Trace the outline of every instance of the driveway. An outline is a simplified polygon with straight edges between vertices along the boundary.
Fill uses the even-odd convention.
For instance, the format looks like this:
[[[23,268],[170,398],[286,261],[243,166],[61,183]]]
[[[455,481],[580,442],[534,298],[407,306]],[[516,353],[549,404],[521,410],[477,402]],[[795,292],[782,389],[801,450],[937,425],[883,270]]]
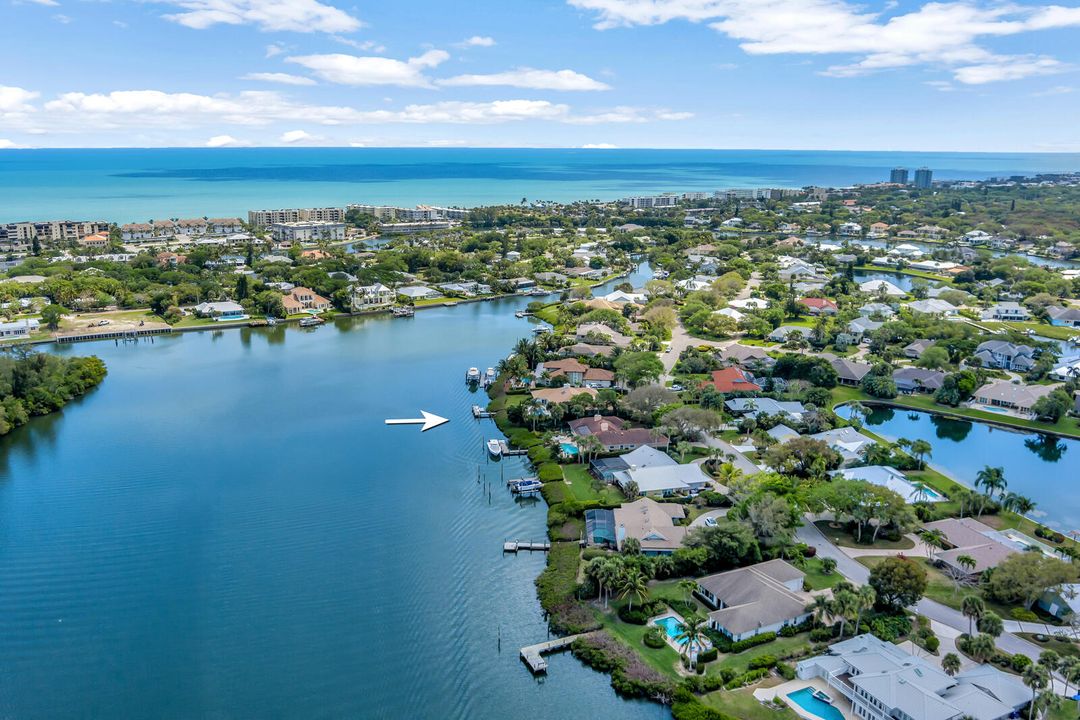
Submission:
[[[728,508],[718,508],[720,509],[711,510],[694,519],[687,527],[691,528],[704,526],[707,518],[712,518],[717,519],[725,517],[730,509]]]
[[[845,576],[857,584],[866,584],[869,578],[869,570],[829,541],[813,523],[808,521],[796,530],[796,538],[800,541],[817,548],[817,557],[832,557],[837,563],[837,569]],[[915,613],[960,632],[968,632],[968,620],[961,612],[924,597],[910,609]],[[1021,623],[1006,620],[1005,624],[1006,632],[996,639],[997,647],[1004,652],[1011,654],[1021,653],[1036,661],[1043,649],[1011,633],[1020,630]],[[1024,626],[1044,627],[1039,623],[1023,623]],[[1032,632],[1045,632],[1044,628]]]

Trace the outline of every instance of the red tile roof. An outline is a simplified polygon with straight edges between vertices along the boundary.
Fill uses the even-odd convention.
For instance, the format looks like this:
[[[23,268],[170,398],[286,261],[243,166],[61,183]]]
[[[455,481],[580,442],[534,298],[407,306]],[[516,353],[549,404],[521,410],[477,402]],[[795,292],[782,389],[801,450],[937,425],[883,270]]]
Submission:
[[[832,301],[824,298],[804,297],[799,300],[798,302],[808,307],[820,309],[827,308],[836,309],[839,307]]]
[[[754,383],[744,371],[737,367],[728,367],[720,370],[712,371],[712,381],[706,381],[703,385],[712,385],[718,392],[755,391],[760,391],[761,387]]]

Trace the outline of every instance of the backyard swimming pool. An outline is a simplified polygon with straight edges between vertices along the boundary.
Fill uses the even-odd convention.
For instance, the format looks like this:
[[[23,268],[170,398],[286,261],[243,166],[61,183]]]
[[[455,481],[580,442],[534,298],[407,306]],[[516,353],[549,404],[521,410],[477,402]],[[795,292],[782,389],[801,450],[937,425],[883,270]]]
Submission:
[[[561,442],[560,446],[562,453],[568,456],[577,456],[579,451],[578,447],[571,443],[565,442]]]
[[[845,720],[841,711],[832,705],[814,697],[814,688],[807,687],[789,694],[786,696],[807,712],[824,720]]]
[[[678,642],[677,638],[682,631],[682,620],[676,617],[669,615],[654,620],[653,623],[664,630],[668,638],[674,641]]]

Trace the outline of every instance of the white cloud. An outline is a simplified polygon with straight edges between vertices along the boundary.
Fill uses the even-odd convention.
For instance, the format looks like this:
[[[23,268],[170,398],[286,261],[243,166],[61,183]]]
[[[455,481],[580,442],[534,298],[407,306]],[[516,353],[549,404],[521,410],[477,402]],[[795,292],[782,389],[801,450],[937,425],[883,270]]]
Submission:
[[[475,35],[458,44],[463,47],[491,47],[497,44],[493,37],[485,36],[477,36]]]
[[[572,70],[567,69],[555,71],[549,70],[539,70],[525,67],[501,73],[487,74],[468,74],[437,81],[439,85],[448,86],[507,86],[523,88],[568,91],[589,91],[610,90],[609,85]]]
[[[285,49],[282,45],[275,43],[266,46],[265,51],[265,58],[271,58],[285,52]]]
[[[194,29],[205,29],[219,24],[238,25],[253,25],[264,31],[278,31],[340,33],[356,31],[363,26],[360,20],[337,8],[314,0],[160,0],[184,10],[178,13],[166,14],[164,18]]]
[[[64,14],[58,13],[52,16],[52,19],[62,24],[69,24],[74,20],[69,16]]]
[[[1074,87],[1063,85],[1058,85],[1044,90],[1031,93],[1032,97],[1043,97],[1067,94],[1074,92]]]
[[[280,143],[293,144],[313,140],[315,137],[303,130],[294,130],[283,133],[279,138]]]
[[[94,131],[128,137],[134,133],[178,133],[205,128],[217,131],[223,126],[276,128],[281,133],[300,118],[307,124],[328,127],[346,127],[368,125],[488,125],[522,122],[549,122],[585,125],[636,123],[683,119],[690,115],[661,109],[624,107],[577,113],[567,104],[531,99],[510,99],[481,102],[449,101],[407,105],[396,108],[375,109],[303,103],[276,91],[246,91],[235,94],[203,95],[188,93],[169,93],[152,89],[90,94],[76,92],[64,93],[40,106],[48,112],[35,114],[33,125],[23,116],[7,125],[27,132],[29,127],[44,128],[50,134],[83,134]],[[279,143],[341,142],[342,137],[328,138],[291,130],[277,139]],[[224,143],[234,136],[214,136]]]
[[[31,105],[31,101],[39,97],[39,92],[29,91],[19,87],[0,85],[0,116],[10,113],[21,113],[33,111],[34,107]]]
[[[618,146],[608,143],[591,143],[582,145],[582,149],[617,149]]]
[[[423,70],[437,66],[449,58],[449,54],[441,50],[430,50],[419,56],[404,61],[381,57],[365,57],[336,53],[288,57],[287,62],[298,64],[312,71],[319,77],[333,83],[358,86],[373,85],[394,85],[406,87],[432,87],[430,80],[425,76]]]
[[[54,7],[59,6],[60,3],[56,2],[56,0],[27,0],[31,3],[49,7]]]
[[[255,73],[249,73],[241,77],[241,79],[298,86],[306,86],[315,85],[316,81],[307,77],[287,73],[273,72],[257,72]]]
[[[223,134],[211,137],[206,141],[205,146],[210,148],[231,147],[239,147],[251,144],[238,139],[230,135]]]
[[[994,55],[977,44],[979,39],[1014,35],[1039,30],[1080,26],[1080,8],[994,4],[982,6],[970,1],[929,2],[909,12],[887,16],[887,12],[872,13],[844,0],[567,0],[573,6],[598,13],[596,28],[659,24],[678,19],[708,23],[713,30],[738,41],[748,54],[846,54],[858,57],[853,63],[830,67],[826,74],[847,77],[885,69],[922,65],[951,70],[956,81],[969,85],[1047,74],[1064,68],[1051,57]]]
[[[25,147],[25,146],[18,144],[13,141],[9,139],[0,138],[0,150],[13,149],[19,149]]]

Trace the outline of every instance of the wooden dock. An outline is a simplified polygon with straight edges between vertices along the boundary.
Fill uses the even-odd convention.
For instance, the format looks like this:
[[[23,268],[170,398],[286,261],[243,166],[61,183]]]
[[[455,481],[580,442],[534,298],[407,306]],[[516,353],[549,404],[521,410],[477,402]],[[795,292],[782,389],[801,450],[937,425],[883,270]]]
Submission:
[[[472,413],[474,418],[479,419],[492,418],[496,414],[485,409],[478,405],[472,405]]]
[[[528,453],[528,449],[513,449],[507,444],[505,440],[499,440],[502,456],[516,456],[525,455]]]
[[[543,552],[550,551],[551,544],[547,541],[540,542],[524,541],[505,541],[503,547],[503,553],[516,553],[520,551],[541,551]]]
[[[119,341],[131,341],[155,335],[172,333],[174,329],[165,323],[147,322],[141,326],[136,326],[130,323],[119,323],[102,326],[72,329],[55,333],[54,337],[57,343],[69,343],[113,339]]]
[[[579,634],[565,637],[525,647],[520,650],[520,656],[533,674],[545,673],[547,669],[547,662],[542,655],[567,649],[575,640],[583,636]]]

